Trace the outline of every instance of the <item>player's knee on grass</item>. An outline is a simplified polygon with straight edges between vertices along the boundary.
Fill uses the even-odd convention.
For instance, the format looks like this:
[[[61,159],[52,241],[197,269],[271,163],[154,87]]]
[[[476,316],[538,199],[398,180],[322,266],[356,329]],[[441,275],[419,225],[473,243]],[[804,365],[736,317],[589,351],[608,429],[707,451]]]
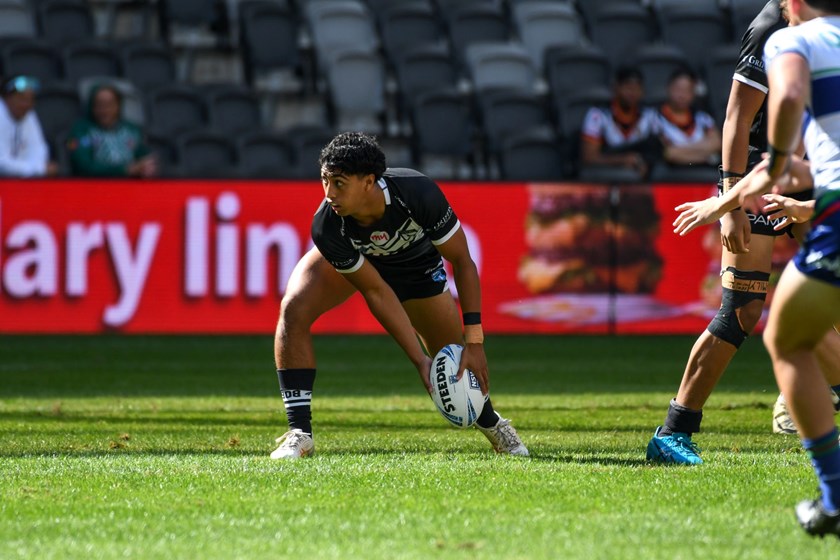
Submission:
[[[721,275],[723,289],[721,306],[718,312],[709,325],[708,331],[718,338],[738,348],[754,328],[761,316],[766,295],[769,273],[753,271],[741,271],[729,266]]]

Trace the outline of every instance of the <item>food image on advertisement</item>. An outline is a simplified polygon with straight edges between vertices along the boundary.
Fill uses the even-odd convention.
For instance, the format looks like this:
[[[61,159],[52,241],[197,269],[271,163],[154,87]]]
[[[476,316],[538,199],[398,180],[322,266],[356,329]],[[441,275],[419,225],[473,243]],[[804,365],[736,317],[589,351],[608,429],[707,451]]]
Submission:
[[[651,189],[642,185],[617,188],[595,185],[530,185],[530,208],[526,218],[525,233],[528,254],[523,257],[518,274],[519,281],[533,294],[561,293],[623,293],[628,294],[653,293],[661,276],[662,259],[655,249],[655,239],[659,231],[659,216],[654,207]]]
[[[610,322],[668,318],[685,312],[659,302],[652,296],[662,276],[663,259],[656,249],[656,239],[660,232],[660,217],[655,207],[652,189],[648,186],[638,185],[616,187],[584,184],[529,184],[529,208],[525,221],[525,237],[527,254],[522,257],[518,272],[518,280],[534,298],[502,304],[499,311],[525,319],[586,325],[596,325]]]

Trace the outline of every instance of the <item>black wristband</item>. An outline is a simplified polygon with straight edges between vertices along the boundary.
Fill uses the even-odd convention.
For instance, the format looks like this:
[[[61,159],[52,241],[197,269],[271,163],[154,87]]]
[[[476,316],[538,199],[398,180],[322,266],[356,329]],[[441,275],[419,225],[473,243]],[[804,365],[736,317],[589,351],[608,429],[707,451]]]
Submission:
[[[779,157],[789,156],[792,152],[777,149],[773,145],[768,143],[768,164],[767,171],[768,175],[771,175],[777,165],[777,161]],[[790,160],[788,159],[785,163],[785,167],[780,174],[784,174],[790,165]]]
[[[481,325],[481,312],[464,312],[463,315],[463,323],[465,326],[470,325]]]

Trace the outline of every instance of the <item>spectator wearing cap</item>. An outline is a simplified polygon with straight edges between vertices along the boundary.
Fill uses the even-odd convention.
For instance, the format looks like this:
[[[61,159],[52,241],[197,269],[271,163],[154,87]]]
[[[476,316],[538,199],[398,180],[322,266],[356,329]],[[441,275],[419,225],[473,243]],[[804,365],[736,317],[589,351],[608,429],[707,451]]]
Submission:
[[[641,102],[644,94],[643,79],[640,69],[630,66],[622,66],[615,72],[613,87],[613,98],[609,107],[592,107],[585,115],[582,128],[581,161],[584,166],[616,167],[632,170],[642,177],[646,176],[650,167],[661,155],[661,145],[657,136],[657,114],[654,109],[642,107]]]
[[[90,95],[88,114],[73,125],[67,143],[73,174],[78,176],[99,177],[151,177],[157,175],[157,165],[146,144],[140,127],[122,118],[122,96],[116,88],[108,85],[94,87]]]
[[[15,177],[33,177],[55,175],[58,171],[58,166],[49,160],[49,149],[44,137],[40,123],[34,110],[36,93],[39,87],[36,79],[25,76],[14,76],[2,82],[2,103],[0,103],[0,176]]]

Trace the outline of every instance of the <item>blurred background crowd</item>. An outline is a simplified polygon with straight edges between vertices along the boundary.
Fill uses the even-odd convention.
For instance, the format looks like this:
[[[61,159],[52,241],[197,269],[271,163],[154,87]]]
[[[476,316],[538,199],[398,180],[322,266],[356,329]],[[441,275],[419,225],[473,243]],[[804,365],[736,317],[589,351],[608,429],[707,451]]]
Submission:
[[[0,0],[0,68],[3,101],[0,105],[0,174],[7,176],[188,177],[227,178],[317,178],[317,153],[337,131],[360,130],[377,134],[392,166],[414,167],[438,179],[641,181],[716,181],[722,123],[741,36],[765,2],[755,0]]]

